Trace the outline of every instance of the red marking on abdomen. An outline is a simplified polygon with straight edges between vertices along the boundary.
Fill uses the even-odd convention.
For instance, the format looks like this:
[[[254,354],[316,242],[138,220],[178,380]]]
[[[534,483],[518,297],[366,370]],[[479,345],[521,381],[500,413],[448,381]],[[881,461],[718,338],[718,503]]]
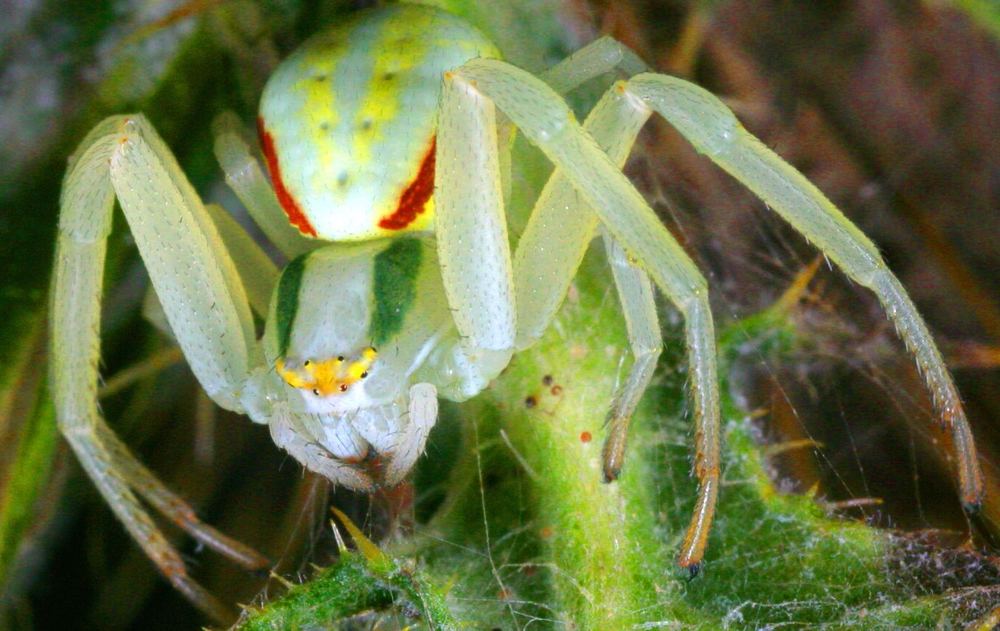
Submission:
[[[305,235],[317,237],[316,231],[302,211],[298,204],[286,187],[281,176],[281,172],[272,136],[265,128],[263,120],[258,116],[257,122],[258,132],[269,172],[271,176],[277,198],[292,225]]]
[[[433,192],[435,169],[436,136],[431,139],[430,146],[424,158],[417,175],[403,192],[394,213],[381,219],[378,225],[383,229],[392,230],[400,230],[405,228],[415,220],[418,215],[424,212],[426,204]]]

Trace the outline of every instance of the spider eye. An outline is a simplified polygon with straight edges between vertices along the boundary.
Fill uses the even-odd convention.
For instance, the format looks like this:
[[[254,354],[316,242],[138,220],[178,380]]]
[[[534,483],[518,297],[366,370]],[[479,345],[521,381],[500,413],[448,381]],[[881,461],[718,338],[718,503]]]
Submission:
[[[313,394],[317,396],[321,395],[319,389],[314,388],[312,391]]]
[[[346,384],[341,384],[339,387],[340,392],[346,392],[348,388],[348,385]]]
[[[365,371],[360,374],[360,378],[364,379],[365,378],[368,376],[368,372],[366,371]]]
[[[311,362],[311,361],[307,359],[304,363],[304,366],[310,366]]]
[[[340,362],[344,361],[344,356],[340,355],[337,357],[337,361],[341,361]]]

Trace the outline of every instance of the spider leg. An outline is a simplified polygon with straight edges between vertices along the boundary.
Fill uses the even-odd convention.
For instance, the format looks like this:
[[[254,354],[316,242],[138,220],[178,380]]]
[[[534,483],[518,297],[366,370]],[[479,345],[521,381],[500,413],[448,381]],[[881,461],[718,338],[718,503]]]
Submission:
[[[419,383],[412,386],[409,391],[408,422],[404,424],[402,439],[396,441],[396,450],[389,456],[384,476],[386,486],[391,487],[401,482],[423,452],[429,434],[437,419],[438,405],[436,388],[430,383]]]
[[[597,215],[583,202],[570,181],[557,170],[540,194],[515,252],[514,265],[518,333],[517,346],[521,349],[531,345],[543,334],[561,303],[598,225]],[[629,421],[652,376],[662,345],[655,305],[648,277],[645,272],[631,264],[619,246],[605,232],[604,239],[626,321],[630,342],[635,360],[626,379],[615,394],[608,416],[608,433],[603,450],[603,475],[608,482],[617,479],[622,467]],[[583,126],[619,167],[623,165],[639,131],[650,115],[639,108],[632,107],[616,92],[610,92],[592,109]],[[587,68],[603,73],[604,67],[587,64]]]
[[[189,504],[172,491],[139,461],[106,423],[99,423],[95,429],[103,444],[112,457],[115,468],[131,489],[138,493],[162,514],[200,543],[230,559],[239,565],[251,571],[260,571],[270,566],[270,561],[249,547],[227,536],[201,521]]]
[[[561,94],[571,92],[585,82],[616,70],[626,76],[630,76],[648,71],[647,65],[630,49],[613,38],[604,36],[583,47],[541,74],[540,78]],[[498,123],[501,174],[504,198],[510,199],[510,150],[515,134],[515,126],[502,116]]]
[[[106,119],[88,135],[70,166],[63,188],[52,297],[51,334],[51,368],[52,390],[60,428],[84,467],[119,519],[169,581],[205,612],[220,620],[229,620],[229,611],[189,576],[182,560],[137,500],[132,490],[144,495],[152,505],[195,537],[245,565],[258,568],[267,563],[262,557],[195,520],[191,510],[135,461],[106,425],[97,407],[98,364],[100,347],[100,303],[107,236],[110,232],[114,195],[118,196],[174,332],[198,379],[217,403],[239,411],[238,388],[246,378],[254,340],[253,325],[245,293],[208,215],[165,146],[142,116],[125,116]]]
[[[599,224],[598,216],[580,196],[569,177],[557,170],[553,174],[538,197],[518,244],[513,264],[514,270],[517,312],[517,349],[527,348],[542,336],[557,311],[593,237]],[[610,92],[591,111],[584,124],[584,128],[616,164],[623,165],[640,130],[649,117],[648,113],[630,106]]]
[[[460,333],[473,341],[473,346],[486,347],[471,336],[477,331],[497,332],[490,324],[491,318],[500,318],[509,327],[510,284],[516,294],[516,344],[520,349],[532,344],[544,332],[558,307],[597,228],[597,218],[579,199],[571,184],[557,173],[552,177],[539,198],[517,250],[517,255],[511,271],[500,195],[494,175],[498,169],[493,106],[473,92],[463,91],[461,86],[446,87],[438,134],[439,185],[437,199],[439,252],[446,289],[452,288],[448,301],[460,312],[481,313],[480,320],[459,326]],[[604,447],[604,477],[611,482],[620,472],[629,420],[654,371],[661,344],[652,293],[644,273],[630,265],[624,255],[616,256],[609,240],[609,249],[636,361],[614,399],[608,418],[610,431]],[[614,103],[597,107],[588,122],[623,163],[648,113],[629,121]],[[611,39],[603,39],[574,57],[584,70],[601,74],[616,67],[626,50]],[[587,77],[580,71],[559,82],[568,90]],[[502,328],[503,338],[489,341],[504,346],[512,343],[508,328]],[[473,255],[480,266],[456,258],[456,251]],[[463,268],[485,277],[478,279],[455,273]],[[456,285],[468,292],[455,301]],[[497,311],[484,313],[480,306],[492,304]],[[482,296],[496,286],[503,294]],[[476,147],[494,147],[486,156]],[[475,244],[483,242],[493,244],[492,250]],[[557,67],[556,77],[571,67]],[[460,167],[463,177],[454,177]]]
[[[886,267],[873,244],[806,179],[743,129],[723,103],[707,92],[682,80],[659,75],[645,74],[613,87],[638,108],[654,110],[664,116],[701,151],[745,184],[816,245],[850,277],[875,292],[922,371],[943,420],[951,430],[959,462],[959,474],[963,503],[971,509],[980,505],[984,488],[972,438],[956,389],[926,327],[901,285]],[[641,198],[598,145],[581,129],[564,103],[543,82],[520,70],[497,60],[473,60],[449,76],[490,98],[570,179],[612,235],[678,305],[687,319],[694,384],[703,381],[707,375],[698,373],[696,355],[713,351],[712,372],[714,380],[714,345],[691,340],[690,330],[712,333],[704,288],[690,282],[689,259],[674,252],[680,248],[661,239],[662,227]],[[700,556],[697,533],[701,513],[717,492],[717,478],[704,487],[713,487],[700,494],[696,515],[682,549],[681,563],[694,566]],[[696,459],[696,472],[712,475],[701,467],[705,459],[700,446]],[[708,401],[695,394],[696,412]],[[696,430],[697,440],[701,446],[707,435]],[[719,427],[705,424],[710,433]]]
[[[572,184],[612,236],[645,271],[676,306],[685,318],[695,424],[696,450],[694,469],[700,484],[695,514],[684,540],[679,560],[681,566],[696,569],[702,557],[717,498],[719,473],[719,405],[714,332],[705,280],[681,247],[663,226],[641,196],[592,137],[581,128],[562,99],[540,80],[521,70],[497,60],[474,60],[445,76],[444,94],[456,99],[455,107],[471,119],[484,110],[492,111],[491,100],[541,149]],[[636,107],[631,99],[622,99],[623,106]]]
[[[260,318],[267,318],[270,296],[279,274],[277,267],[261,248],[227,211],[217,204],[205,204],[205,208],[208,212],[237,270],[240,280],[243,284],[251,308]],[[153,287],[149,287],[143,301],[142,314],[147,321],[171,339],[176,339]]]
[[[443,285],[456,327],[470,364],[477,366],[488,380],[507,364],[514,348],[515,332],[515,309],[512,267],[503,202],[495,111],[490,102],[466,86],[445,81],[439,113],[437,137],[435,185],[435,229]]]
[[[982,502],[983,483],[972,435],[957,390],[927,327],[902,285],[886,265],[874,244],[830,202],[820,190],[740,125],[734,115],[714,95],[688,82],[664,75],[644,74],[634,78],[619,88],[640,99],[678,129],[696,148],[741,182],[814,244],[850,278],[874,292],[908,349],[913,355],[931,393],[940,418],[951,432],[958,463],[962,502],[971,511]]]
[[[236,194],[265,235],[289,260],[316,247],[318,243],[303,236],[286,219],[271,184],[242,134],[242,126],[235,114],[228,112],[217,117],[212,125],[215,135],[214,152],[225,174],[227,184]]]
[[[603,36],[580,49],[548,70],[541,74],[540,78],[557,92],[561,94],[567,93],[589,80],[617,69],[627,76],[632,76],[649,70],[648,66],[631,49],[609,36]]]
[[[216,204],[205,204],[205,208],[212,220],[227,251],[235,266],[251,309],[261,318],[266,318],[273,289],[277,282],[279,274],[279,269],[252,237],[244,230],[228,211]]]
[[[239,392],[249,373],[256,347],[256,337],[247,296],[235,266],[209,214],[165,145],[143,116],[129,116],[121,120],[114,150],[110,158],[110,180],[171,327],[192,370],[207,393],[222,407],[243,413]]]
[[[370,476],[331,452],[328,446],[321,445],[308,437],[319,434],[314,428],[311,432],[307,426],[308,421],[316,418],[306,414],[296,414],[288,409],[288,404],[283,402],[274,405],[271,410],[271,419],[268,425],[272,439],[279,448],[285,450],[304,466],[310,470],[323,476],[332,482],[358,491],[371,492],[377,488]],[[345,442],[352,442],[353,435],[345,435]],[[344,427],[342,431],[352,434],[352,429]],[[345,445],[349,448],[354,445]]]
[[[602,464],[604,479],[609,482],[617,479],[623,466],[628,428],[632,416],[651,380],[662,349],[662,340],[653,293],[649,278],[643,271],[630,263],[623,249],[606,233],[603,240],[611,266],[625,319],[634,362],[625,381],[616,392],[607,417],[608,432],[602,452]]]

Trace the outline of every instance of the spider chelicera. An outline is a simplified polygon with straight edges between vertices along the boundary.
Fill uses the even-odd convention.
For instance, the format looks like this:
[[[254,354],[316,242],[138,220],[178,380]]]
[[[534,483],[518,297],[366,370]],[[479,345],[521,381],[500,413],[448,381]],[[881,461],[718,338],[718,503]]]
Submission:
[[[664,117],[700,151],[757,194],[856,282],[875,292],[922,371],[941,417],[953,432],[963,501],[971,508],[981,502],[982,484],[972,438],[956,389],[924,322],[873,244],[805,178],[747,132],[716,97],[687,81],[648,72],[635,54],[608,37],[595,42],[538,77],[504,62],[493,44],[465,21],[436,9],[404,4],[368,11],[313,38],[276,69],[262,96],[257,127],[271,183],[237,132],[224,126],[215,146],[228,181],[272,244],[291,260],[277,278],[273,263],[225,212],[200,200],[161,139],[142,115],[115,116],[96,126],[74,155],[64,183],[52,301],[52,380],[60,427],[80,461],[124,525],[169,580],[199,607],[217,614],[220,605],[187,574],[183,562],[139,503],[137,495],[203,542],[249,567],[263,567],[265,559],[197,520],[190,508],[143,467],[103,422],[97,404],[101,280],[114,200],[118,198],[176,341],[199,382],[215,403],[269,426],[275,442],[308,468],[350,488],[366,491],[399,483],[415,463],[436,420],[438,396],[460,401],[476,395],[509,363],[513,353],[536,342],[558,310],[591,239],[603,236],[629,333],[635,361],[609,407],[603,474],[611,482],[621,471],[629,419],[650,381],[662,345],[652,293],[654,284],[684,317],[696,440],[694,470],[700,485],[695,512],[679,553],[679,565],[696,570],[703,556],[719,489],[719,404],[715,338],[706,280],[620,170],[641,128],[654,111]],[[502,194],[510,180],[506,153],[515,126],[556,165],[511,256]],[[614,84],[580,125],[560,95],[610,70],[632,77]],[[253,313],[267,317],[264,336],[256,338]],[[495,107],[507,116],[498,125]]]

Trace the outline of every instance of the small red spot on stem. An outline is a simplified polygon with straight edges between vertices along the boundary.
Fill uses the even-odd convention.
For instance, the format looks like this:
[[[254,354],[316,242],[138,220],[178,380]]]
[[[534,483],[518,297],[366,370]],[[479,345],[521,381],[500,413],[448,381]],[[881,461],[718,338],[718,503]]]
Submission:
[[[434,184],[436,137],[432,137],[430,144],[417,174],[401,195],[396,210],[390,215],[382,218],[379,223],[379,227],[389,230],[400,230],[405,228],[415,220],[418,215],[424,212],[426,204],[433,192]]]
[[[583,443],[587,443],[591,442],[592,438],[591,432],[587,431],[583,431],[580,435],[580,441]]]
[[[277,198],[292,225],[296,227],[301,233],[313,237],[317,236],[316,231],[300,208],[298,204],[286,187],[281,176],[281,172],[272,137],[265,127],[262,119],[258,117],[257,122],[258,132],[269,172],[271,176]]]

